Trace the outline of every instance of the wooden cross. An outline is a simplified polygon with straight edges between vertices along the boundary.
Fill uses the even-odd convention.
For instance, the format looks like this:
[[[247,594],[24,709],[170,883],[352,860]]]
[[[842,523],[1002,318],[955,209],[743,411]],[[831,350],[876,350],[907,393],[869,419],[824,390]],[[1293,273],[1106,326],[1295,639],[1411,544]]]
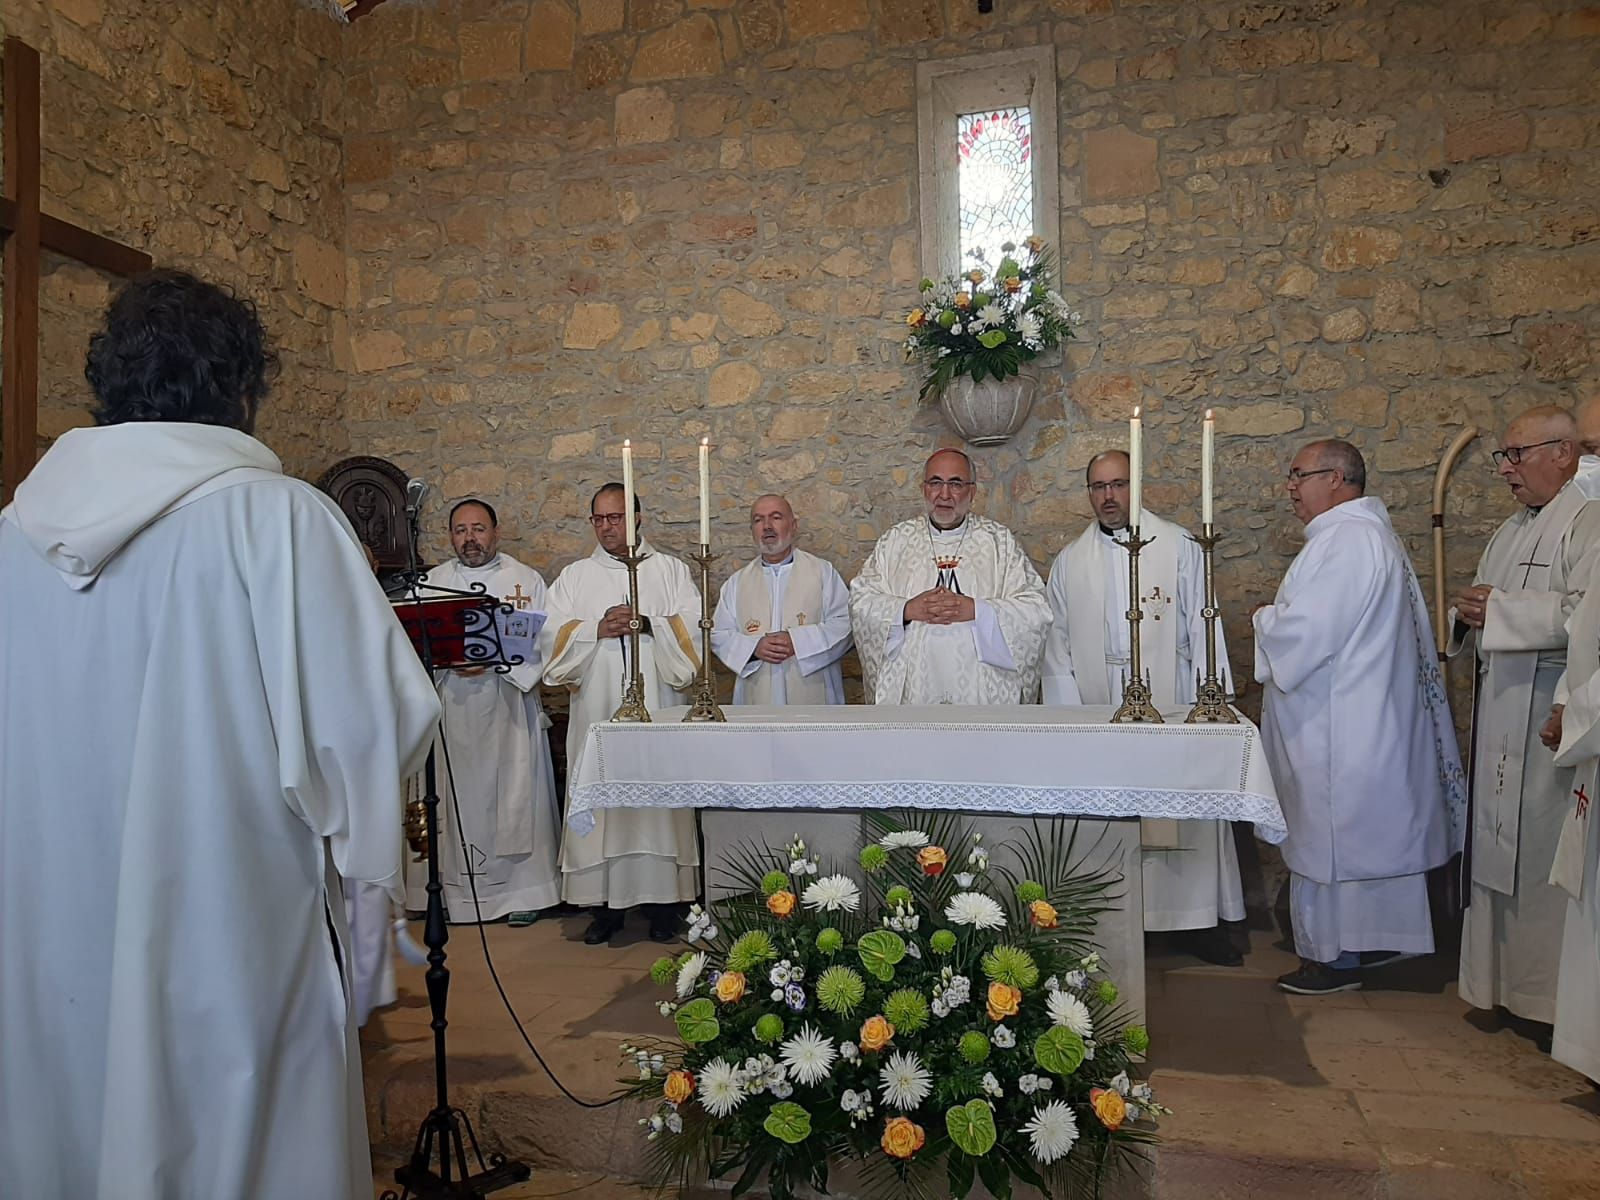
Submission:
[[[518,611],[527,607],[531,604],[531,595],[523,594],[520,583],[516,583],[513,594],[504,597],[504,602],[512,604]]]
[[[3,342],[0,346],[0,481],[7,501],[36,462],[39,334],[38,296],[42,248],[113,274],[129,276],[151,269],[151,256],[40,211],[40,69],[38,52],[16,37],[5,38],[3,54],[4,94],[4,193],[0,200],[0,239],[4,240],[3,283]]]

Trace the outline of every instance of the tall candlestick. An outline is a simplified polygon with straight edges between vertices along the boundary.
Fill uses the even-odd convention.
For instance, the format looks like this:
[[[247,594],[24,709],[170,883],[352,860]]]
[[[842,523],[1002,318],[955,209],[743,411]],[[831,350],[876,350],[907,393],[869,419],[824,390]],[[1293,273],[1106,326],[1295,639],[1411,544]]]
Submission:
[[[1215,424],[1212,410],[1208,409],[1205,413],[1203,424],[1202,449],[1202,525],[1208,528],[1213,525],[1213,465]]]
[[[709,547],[710,517],[709,452],[709,439],[704,437],[700,441],[698,462],[699,468],[700,534],[700,545]]]
[[[1130,528],[1137,532],[1140,525],[1140,519],[1142,499],[1142,423],[1140,417],[1141,408],[1136,407],[1130,422],[1129,444],[1130,476]]]
[[[625,439],[622,450],[624,500],[625,510],[624,514],[625,542],[630,552],[636,545],[636,531],[634,511],[633,459],[630,439]]]

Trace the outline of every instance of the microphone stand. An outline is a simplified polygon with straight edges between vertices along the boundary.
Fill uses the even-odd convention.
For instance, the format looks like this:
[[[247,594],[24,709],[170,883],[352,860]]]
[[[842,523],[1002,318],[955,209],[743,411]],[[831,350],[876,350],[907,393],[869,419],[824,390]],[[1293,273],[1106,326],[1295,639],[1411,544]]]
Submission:
[[[426,915],[423,940],[428,950],[425,980],[431,1010],[434,1041],[435,1106],[418,1129],[410,1159],[393,1176],[403,1191],[385,1190],[380,1200],[478,1200],[486,1195],[529,1179],[532,1168],[496,1152],[484,1156],[466,1112],[449,1103],[447,1082],[446,1015],[450,976],[445,964],[448,926],[445,920],[439,864],[438,812],[439,802],[435,748],[430,746],[424,768],[424,798],[427,851]],[[427,584],[425,574],[418,569],[417,547],[420,534],[418,505],[408,505],[408,568],[403,578],[409,602],[421,606],[424,589],[438,597],[480,597],[494,645],[491,654],[472,657],[473,663],[505,673],[515,664],[506,659],[494,615],[503,606],[487,595],[480,583],[472,593]],[[419,619],[418,650],[431,679],[437,665],[428,618]],[[477,1170],[467,1156],[468,1145]]]

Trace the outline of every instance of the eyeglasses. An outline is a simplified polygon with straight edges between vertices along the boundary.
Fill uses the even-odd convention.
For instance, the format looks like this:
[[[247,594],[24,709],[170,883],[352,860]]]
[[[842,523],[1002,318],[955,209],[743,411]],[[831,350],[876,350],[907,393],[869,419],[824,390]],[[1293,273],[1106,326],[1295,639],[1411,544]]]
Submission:
[[[1325,474],[1335,473],[1338,468],[1330,468],[1307,471],[1296,468],[1289,471],[1286,476],[1286,481],[1290,483],[1299,483],[1310,477]]]
[[[612,513],[610,514],[594,514],[589,518],[591,525],[597,529],[607,526],[615,527],[623,524],[625,513]]]
[[[922,485],[924,490],[935,494],[946,491],[957,494],[975,485],[975,481],[958,478],[946,480],[938,477],[924,480]]]
[[[1521,446],[1510,446],[1491,452],[1491,458],[1496,469],[1508,462],[1513,466],[1519,465],[1525,452],[1539,447],[1559,444],[1567,440],[1559,438]]]
[[[1129,479],[1114,479],[1109,481],[1101,481],[1088,484],[1088,491],[1095,496],[1101,496],[1110,491],[1127,491],[1129,487]]]

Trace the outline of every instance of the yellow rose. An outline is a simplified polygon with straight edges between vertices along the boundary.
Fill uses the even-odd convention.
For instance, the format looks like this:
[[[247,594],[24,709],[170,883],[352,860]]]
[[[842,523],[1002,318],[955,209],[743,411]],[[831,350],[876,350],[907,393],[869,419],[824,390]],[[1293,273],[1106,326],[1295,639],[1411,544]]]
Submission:
[[[872,1016],[861,1027],[859,1041],[861,1049],[868,1051],[879,1051],[891,1041],[895,1033],[894,1026],[881,1016]]]
[[[1036,235],[1032,235],[1026,240],[1026,244],[1032,252],[1037,253],[1042,250],[1045,244],[1044,239]]]
[[[1032,924],[1039,928],[1044,929],[1056,928],[1058,924],[1058,917],[1057,910],[1044,900],[1033,901],[1029,906],[1030,920]]]
[[[663,1084],[663,1095],[666,1100],[675,1104],[681,1104],[690,1098],[693,1093],[695,1085],[694,1078],[690,1072],[683,1070],[674,1070],[667,1075]]]
[[[906,323],[913,328],[920,326],[925,323],[925,315],[922,309],[918,309],[909,313],[906,318]]]
[[[880,1145],[887,1155],[895,1158],[906,1159],[922,1148],[926,1140],[923,1128],[904,1117],[893,1117],[886,1122]]]
[[[989,987],[987,997],[988,1016],[993,1021],[999,1022],[1018,1013],[1022,994],[1019,988],[999,982],[992,982]]]
[[[730,971],[720,974],[715,987],[715,993],[718,999],[725,1003],[735,1003],[745,994],[746,980],[743,973]]]
[[[974,284],[980,284],[985,280],[986,276],[985,272],[981,270],[975,269],[968,273],[966,277]]]
[[[1003,280],[1006,291],[1010,294],[1017,294],[1022,288],[1022,280],[1017,276],[1008,276]]]
[[[792,914],[796,905],[796,896],[791,892],[786,890],[774,893],[768,897],[766,903],[767,907],[772,914],[780,918],[786,918]]]
[[[917,855],[917,862],[927,876],[938,876],[944,871],[947,861],[946,851],[941,847],[930,845],[920,850]]]
[[[1127,1107],[1124,1098],[1117,1091],[1109,1089],[1091,1089],[1090,1096],[1092,1106],[1097,1116],[1108,1130],[1117,1131],[1127,1118]]]
[[[963,310],[969,308],[971,304],[970,296],[964,292],[958,292],[954,298],[953,303],[955,307]]]

